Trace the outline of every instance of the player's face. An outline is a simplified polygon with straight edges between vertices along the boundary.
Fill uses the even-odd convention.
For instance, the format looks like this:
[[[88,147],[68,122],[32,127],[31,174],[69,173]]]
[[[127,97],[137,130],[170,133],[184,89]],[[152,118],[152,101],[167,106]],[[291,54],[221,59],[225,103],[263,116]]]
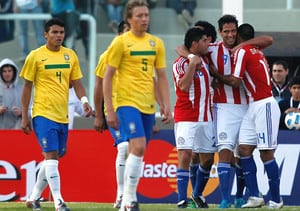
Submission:
[[[219,31],[219,33],[223,40],[225,47],[230,48],[234,47],[236,43],[237,31],[237,29],[235,23],[225,23],[221,31]]]
[[[203,37],[199,40],[197,44],[198,46],[198,48],[200,55],[206,55],[208,52],[208,48],[210,43],[210,39],[207,39],[209,38],[205,35],[203,35]]]
[[[294,84],[296,85],[292,85],[290,88],[290,91],[292,96],[295,101],[300,101],[300,85],[298,84]]]
[[[128,21],[130,25],[130,27],[133,32],[140,33],[147,32],[149,25],[149,19],[150,21],[149,15],[149,11],[148,7],[144,6],[139,6],[132,9],[132,17],[128,19]]]
[[[59,25],[54,25],[50,27],[49,31],[44,33],[44,35],[47,41],[47,47],[51,49],[55,49],[59,48],[62,44],[64,40],[65,34],[64,27],[58,26]]]

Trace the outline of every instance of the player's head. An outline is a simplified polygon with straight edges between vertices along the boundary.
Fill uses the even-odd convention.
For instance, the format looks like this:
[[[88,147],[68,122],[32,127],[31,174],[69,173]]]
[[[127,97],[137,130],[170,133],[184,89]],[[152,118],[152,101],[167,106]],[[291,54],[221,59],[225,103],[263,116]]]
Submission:
[[[61,19],[57,18],[53,18],[49,20],[45,23],[44,28],[44,32],[49,32],[51,26],[56,25],[60,26],[61,27],[65,27],[65,25],[63,21]]]
[[[119,23],[118,28],[118,33],[119,35],[129,30],[129,27],[127,23],[123,20]]]
[[[238,26],[238,21],[234,15],[230,15],[226,14],[227,15],[223,15],[218,21],[219,29],[219,33],[223,40],[225,47],[230,48],[234,47],[236,43],[237,30]]]
[[[188,29],[185,35],[184,42],[185,47],[190,50],[193,50],[190,52],[195,53],[199,53],[202,55],[206,54],[209,43],[207,36],[207,32],[204,30],[197,27],[193,27],[193,28]],[[198,41],[202,40],[201,41],[201,42]],[[191,52],[194,51],[196,52]]]
[[[235,25],[237,30],[238,26],[238,19],[237,21],[236,16],[228,14],[226,14],[222,16],[218,21],[219,30],[222,31],[225,24],[229,24],[231,23]]]
[[[215,27],[210,23],[206,21],[198,20],[200,21],[197,21],[194,25],[195,27],[199,27],[206,31],[207,31],[207,36],[212,40],[209,42],[213,43],[215,42],[217,37],[217,33]]]
[[[289,82],[289,89],[294,100],[299,101],[300,101],[300,76],[295,76],[294,78],[293,76]]]
[[[247,23],[245,23],[241,25],[238,28],[238,43],[249,40],[250,39],[254,38],[255,34],[255,32],[253,26]]]
[[[146,0],[129,0],[126,5],[126,6],[124,10],[124,19],[131,29],[137,31],[142,31],[146,32],[148,30],[149,22],[149,9],[148,4]]]
[[[56,49],[57,50],[62,44],[64,40],[65,36],[65,25],[63,21],[61,19],[57,18],[52,18],[45,23],[44,28],[44,36],[46,40],[46,45],[48,49],[52,49],[52,50]]]

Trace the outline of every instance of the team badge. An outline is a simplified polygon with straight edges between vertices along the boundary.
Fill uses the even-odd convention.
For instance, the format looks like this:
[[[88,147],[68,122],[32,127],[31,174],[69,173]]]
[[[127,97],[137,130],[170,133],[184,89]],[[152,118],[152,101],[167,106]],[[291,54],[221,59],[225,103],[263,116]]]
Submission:
[[[64,59],[68,61],[70,60],[70,58],[68,54],[64,54]]]
[[[155,47],[156,43],[155,45],[155,41],[151,40],[149,40],[149,43],[151,47]]]
[[[47,144],[47,139],[46,138],[42,138],[42,142],[43,148],[47,148],[48,147]]]
[[[183,145],[185,143],[185,139],[183,137],[179,137],[177,140],[177,144],[179,145]]]
[[[219,139],[222,140],[226,140],[227,138],[227,133],[225,132],[221,132],[219,135]]]
[[[136,127],[134,123],[132,122],[130,122],[129,125],[130,133],[132,134],[136,133]]]

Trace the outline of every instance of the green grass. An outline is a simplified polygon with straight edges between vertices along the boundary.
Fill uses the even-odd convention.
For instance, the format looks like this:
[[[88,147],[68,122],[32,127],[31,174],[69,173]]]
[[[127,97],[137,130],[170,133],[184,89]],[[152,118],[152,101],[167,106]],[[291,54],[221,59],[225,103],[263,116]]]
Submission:
[[[67,204],[71,211],[101,211],[99,210],[108,211],[117,211],[117,209],[113,209],[112,204],[104,203],[69,203],[71,202],[67,203]],[[181,209],[177,209],[176,204],[140,204],[140,210],[143,211],[157,211],[178,210],[183,210]],[[20,202],[0,202],[0,210],[11,211],[26,210],[30,210],[26,208],[24,203]],[[42,202],[41,205],[43,209],[41,210],[44,211],[53,211],[54,207],[53,203],[49,202]],[[296,211],[300,210],[300,207],[292,206],[286,206],[281,209],[281,211]],[[232,208],[228,210],[242,211],[249,210],[269,211],[266,206],[258,209],[238,209]],[[208,210],[217,210],[221,211],[216,206],[216,205],[210,205],[210,209]],[[198,209],[186,209],[189,210],[200,210]]]

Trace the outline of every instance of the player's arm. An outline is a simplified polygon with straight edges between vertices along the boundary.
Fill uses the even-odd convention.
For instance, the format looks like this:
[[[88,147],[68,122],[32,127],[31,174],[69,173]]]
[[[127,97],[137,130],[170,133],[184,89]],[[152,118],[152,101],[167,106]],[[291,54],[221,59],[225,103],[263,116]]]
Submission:
[[[236,46],[232,49],[231,48],[231,52],[235,52],[235,51],[243,46],[247,45],[251,45],[259,47],[260,49],[264,49],[272,45],[273,41],[273,37],[271,36],[265,35],[261,35],[263,36],[258,36],[243,42]]]
[[[104,101],[107,113],[107,124],[111,127],[117,130],[118,128],[118,120],[115,112],[113,107],[112,98],[112,82],[114,74],[115,74],[116,68],[113,67],[109,65],[107,65],[103,81],[103,91]]]
[[[231,86],[237,88],[239,87],[242,81],[240,78],[235,77],[232,75],[221,75],[213,64],[210,64],[210,74],[214,77],[219,81],[223,83]]]
[[[188,92],[192,84],[195,71],[197,70],[197,66],[199,66],[201,62],[201,60],[199,56],[195,56],[191,59],[190,60],[190,64],[189,62],[188,68],[184,75],[180,80],[178,85],[181,91]]]
[[[21,127],[23,131],[25,134],[29,134],[31,130],[31,122],[30,122],[28,114],[30,101],[31,97],[31,95],[33,84],[31,81],[24,79],[24,83],[23,86],[21,99],[22,107],[22,116]]]
[[[160,68],[162,69],[157,69],[157,87],[161,96],[161,98],[163,106],[163,113],[160,114],[163,116],[163,120],[161,120],[165,123],[169,123],[171,121],[172,117],[170,102],[170,92],[169,83],[167,78],[166,69],[164,68]]]
[[[72,82],[71,82],[74,88],[75,92],[77,96],[80,100],[84,108],[85,114],[86,112],[86,117],[89,117],[92,113],[92,109],[90,105],[89,104],[84,87],[80,79],[76,79],[78,80],[72,80]]]
[[[291,112],[300,113],[300,110],[299,109],[294,107],[291,107],[287,109],[283,112],[286,114],[287,114]]]
[[[103,78],[96,76],[96,80],[94,90],[94,98],[95,114],[94,127],[96,131],[102,132],[104,128],[104,120],[103,107],[102,109],[103,103]]]
[[[162,100],[162,97],[160,93],[158,88],[157,81],[156,77],[153,77],[154,87],[155,99],[159,107],[159,111],[162,115],[164,107]]]
[[[186,45],[181,45],[177,46],[175,50],[176,50],[176,52],[179,56],[186,57],[187,58],[190,53],[189,50],[184,46]]]

